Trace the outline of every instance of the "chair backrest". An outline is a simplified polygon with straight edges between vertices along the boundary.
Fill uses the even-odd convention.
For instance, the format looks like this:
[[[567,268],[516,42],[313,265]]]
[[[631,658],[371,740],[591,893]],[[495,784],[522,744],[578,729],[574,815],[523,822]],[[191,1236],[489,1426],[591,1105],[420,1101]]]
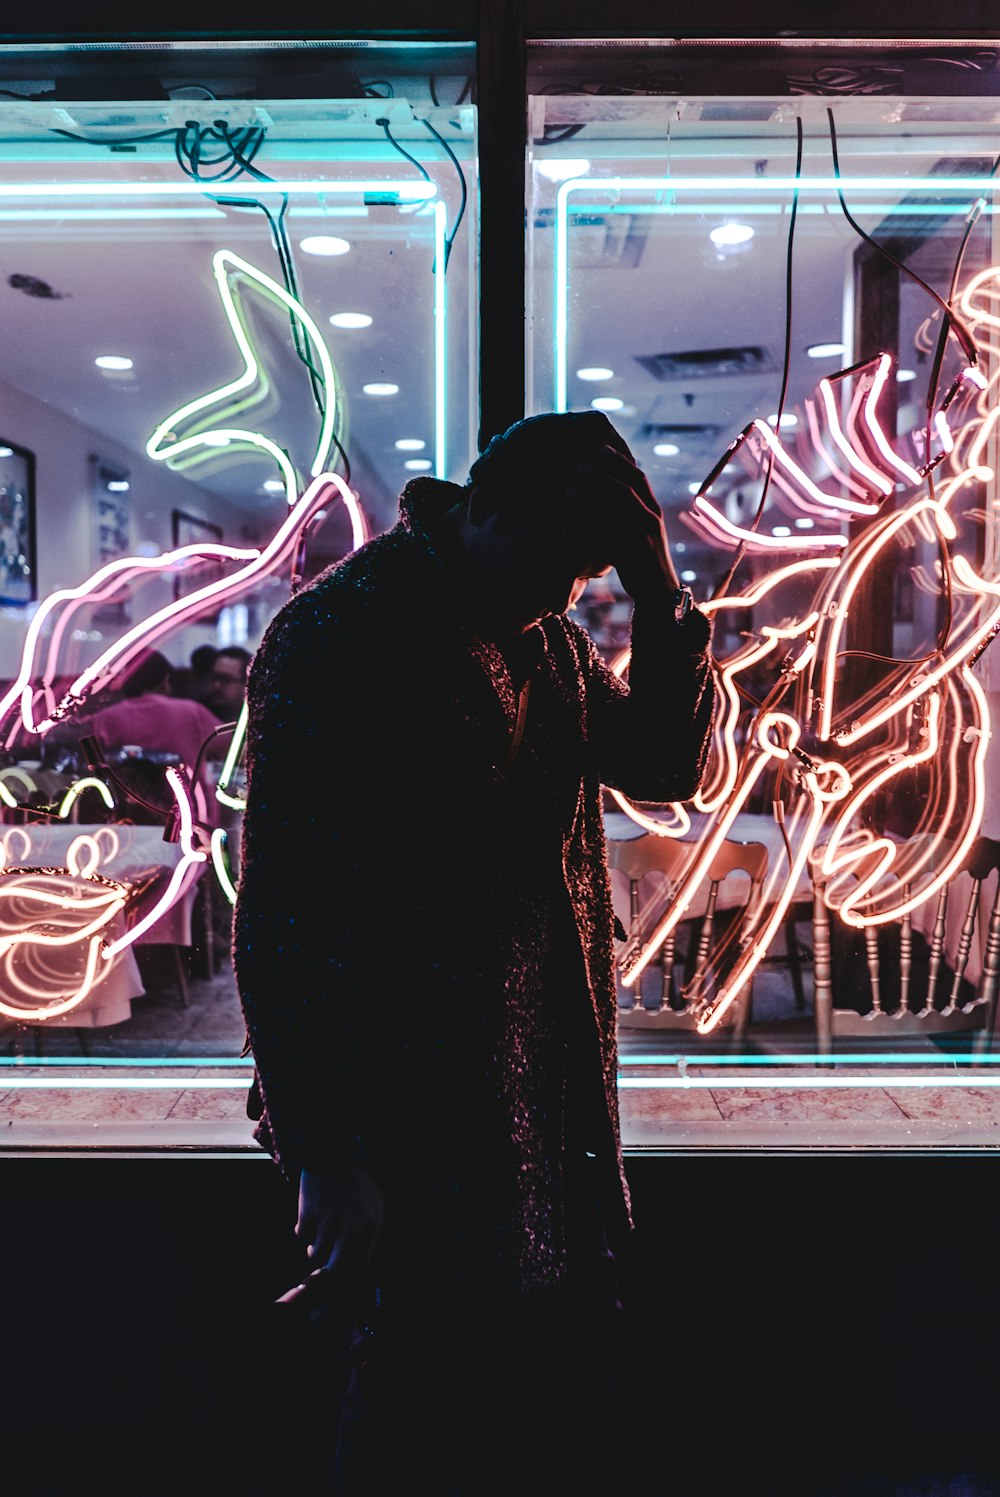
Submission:
[[[676,955],[676,931],[671,931],[662,944],[657,960],[660,976],[658,1008],[646,1007],[640,990],[633,988],[631,997],[637,1013],[666,1015],[670,1011],[679,1018],[692,1016],[701,1005],[721,967],[724,954],[752,920],[759,904],[768,861],[767,849],[762,843],[723,841],[705,874],[704,906],[696,895],[692,903],[692,936],[687,950],[684,989],[679,1005],[672,1008],[671,1001]],[[618,955],[619,967],[644,947],[650,932],[662,917],[698,850],[694,844],[646,833],[635,838],[609,841],[609,866],[628,879],[630,919],[625,942]],[[734,875],[745,875],[750,881],[746,896],[721,897],[724,884]],[[726,911],[741,911],[721,944],[717,935],[723,904]]]
[[[930,900],[886,926],[865,926],[863,935],[868,979],[868,1011],[858,1008],[861,994],[837,992],[831,938],[831,917],[825,901],[822,881],[816,880],[813,917],[815,1004],[820,1049],[828,1048],[832,1033],[860,1033],[856,1019],[870,1027],[871,1021],[890,1015],[897,1035],[907,1027],[931,1030],[984,1028],[991,1034],[995,1026],[1000,962],[1000,876],[989,909],[983,889],[993,874],[1000,874],[1000,840],[980,836],[975,842],[960,867]],[[927,956],[927,981],[916,981],[915,933],[925,937]],[[899,989],[895,1006],[886,1007],[882,964],[887,953],[892,964],[890,987]],[[939,1005],[946,969],[949,973],[945,1004]],[[913,889],[905,883],[902,894],[908,899]],[[834,1007],[838,1000],[850,1002],[850,1008]]]

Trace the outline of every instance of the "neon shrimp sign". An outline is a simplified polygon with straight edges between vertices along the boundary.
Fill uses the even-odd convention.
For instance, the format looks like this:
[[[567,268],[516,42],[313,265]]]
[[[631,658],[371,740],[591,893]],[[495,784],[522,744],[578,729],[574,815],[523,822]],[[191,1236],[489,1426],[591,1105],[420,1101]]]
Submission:
[[[28,627],[15,679],[0,699],[0,746],[7,748],[24,735],[43,738],[56,724],[71,720],[91,696],[113,681],[140,653],[197,618],[234,600],[288,567],[293,583],[306,539],[337,501],[343,504],[350,521],[352,550],[368,537],[367,521],[352,489],[327,466],[343,419],[334,366],[320,329],[299,302],[267,275],[229,250],[219,250],[213,258],[213,273],[224,315],[244,367],[235,378],[178,408],[157,426],[146,447],[150,459],[183,470],[218,456],[220,447],[262,453],[276,463],[285,493],[286,513],[271,539],[262,547],[236,547],[210,543],[181,546],[156,557],[125,556],[101,568],[77,586],[58,590],[41,602]],[[204,824],[203,791],[191,781],[192,765],[163,770],[173,806],[170,818],[181,853],[165,884],[140,915],[135,889],[97,870],[115,859],[112,825],[72,841],[65,868],[32,868],[30,827],[11,828],[0,852],[0,965],[10,1002],[0,998],[0,1013],[34,1022],[63,1016],[84,1001],[104,972],[181,898],[210,860],[227,899],[235,898],[223,836],[213,838]],[[267,397],[267,370],[253,343],[243,299],[249,291],[288,314],[297,345],[307,348],[310,372],[321,391],[319,432],[306,476],[299,474],[282,446],[244,421],[245,414]],[[193,570],[213,563],[228,570],[151,613],[126,630],[57,695],[57,668],[68,630],[82,609],[120,599],[139,578]],[[243,806],[230,788],[246,735],[245,704],[238,719],[216,793],[224,805]],[[65,819],[82,790],[96,787],[107,805],[112,796],[104,781],[90,775],[69,787],[56,814]],[[20,805],[7,783],[0,782],[0,806]]]
[[[663,914],[640,948],[621,953],[621,982],[630,988],[691,908],[717,851],[767,776],[778,786],[777,805],[790,792],[793,809],[782,827],[788,859],[770,872],[755,914],[715,991],[692,990],[698,1032],[711,1033],[747,986],[784,920],[800,879],[813,878],[826,903],[846,925],[864,929],[893,921],[931,899],[961,865],[982,823],[990,724],[986,697],[972,667],[1000,629],[1000,576],[980,574],[963,555],[953,553],[956,496],[994,476],[984,454],[1000,414],[1000,363],[988,381],[968,348],[1000,355],[1000,267],[973,277],[961,295],[967,362],[928,421],[924,460],[919,468],[891,446],[878,413],[893,363],[887,354],[819,384],[816,400],[806,402],[808,448],[792,454],[777,433],[758,418],[740,433],[700,488],[684,520],[714,544],[740,545],[745,554],[788,559],[740,594],[718,597],[702,605],[708,614],[739,613],[790,583],[813,587],[810,603],[780,625],[767,625],[715,665],[719,701],[709,769],[696,797],[655,817],[615,792],[617,804],[650,833],[692,840],[692,854]],[[941,585],[950,598],[948,630],[923,659],[897,661],[875,696],[852,704],[837,699],[850,604],[890,546],[917,536],[938,546]],[[766,469],[778,504],[806,524],[806,533],[760,535],[754,527],[733,522],[708,494],[737,454]],[[930,785],[917,833],[899,841],[878,831],[875,806],[905,771],[925,771]],[[772,686],[749,714],[741,697],[741,679],[763,663],[773,670]],[[807,533],[818,520],[841,526],[853,515],[867,518],[860,533]],[[807,466],[824,468],[837,492],[810,476]],[[850,394],[839,402],[835,385],[850,379]],[[613,664],[620,674],[628,667],[627,650]],[[886,513],[886,500],[894,493],[898,505]]]

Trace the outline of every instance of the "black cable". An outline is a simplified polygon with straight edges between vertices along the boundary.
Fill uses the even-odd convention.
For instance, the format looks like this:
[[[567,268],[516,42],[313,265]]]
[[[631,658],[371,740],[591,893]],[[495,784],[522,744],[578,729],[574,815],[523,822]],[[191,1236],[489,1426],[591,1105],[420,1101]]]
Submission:
[[[978,355],[974,339],[964,323],[942,297],[916,273],[875,240],[858,224],[849,211],[842,191],[835,122],[832,109],[828,107],[827,112],[829,123],[834,174],[837,185],[837,195],[844,217],[859,236],[900,271],[921,287],[940,307],[948,320],[949,326],[962,346],[970,366],[978,368]]]
[[[413,165],[426,182],[432,185],[432,180],[426,170],[417,159],[404,149],[391,133],[388,119],[380,116],[374,123],[383,128],[386,138],[392,147],[403,157]]]
[[[793,188],[786,248],[784,350],[781,388],[777,409],[776,430],[780,433],[781,420],[789,382],[793,292],[793,257],[803,150],[803,130],[801,118],[796,117],[797,133],[795,173],[795,184]],[[767,500],[774,463],[773,449],[769,446],[762,490],[756,511],[748,529],[757,531]],[[747,549],[747,540],[743,539],[738,545],[729,570],[712,594],[713,600],[725,594]]]
[[[430,121],[424,118],[423,122],[444,149],[454,165],[460,182],[461,198],[459,209],[452,229],[445,237],[444,271],[447,271],[451,250],[466,209],[467,201],[467,188],[466,179],[456,155],[448,143]]]

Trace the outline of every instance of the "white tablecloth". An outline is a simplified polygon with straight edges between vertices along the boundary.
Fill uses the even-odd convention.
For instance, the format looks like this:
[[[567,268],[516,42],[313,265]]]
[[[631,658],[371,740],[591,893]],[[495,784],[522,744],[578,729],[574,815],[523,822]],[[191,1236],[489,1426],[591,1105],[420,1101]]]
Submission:
[[[18,826],[0,826],[0,843],[4,847],[6,867],[66,868],[69,848],[79,836],[96,837],[102,858],[93,871],[131,885],[152,875],[155,880],[130,911],[130,924],[159,897],[182,853],[178,844],[165,842],[160,826],[90,825],[56,822]],[[62,1024],[78,1027],[103,1027],[129,1019],[132,999],[143,995],[144,987],[132,945],[118,954],[104,969],[83,1001],[63,1017],[45,1020],[46,1026]],[[137,943],[191,945],[191,913],[196,889],[194,880],[169,911],[137,939]],[[113,942],[126,931],[125,916],[119,914],[103,933]]]

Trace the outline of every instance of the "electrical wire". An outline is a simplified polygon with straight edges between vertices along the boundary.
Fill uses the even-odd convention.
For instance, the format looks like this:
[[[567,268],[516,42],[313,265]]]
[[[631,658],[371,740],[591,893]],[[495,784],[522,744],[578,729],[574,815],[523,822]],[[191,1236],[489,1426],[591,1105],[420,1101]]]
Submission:
[[[940,307],[948,321],[949,327],[960,343],[970,365],[978,369],[978,355],[974,339],[963,321],[940,295],[930,285],[883,246],[878,244],[855,220],[848,209],[843,192],[839,160],[836,128],[832,109],[828,107],[826,111],[828,117],[834,174],[838,199],[845,219],[859,236],[900,271],[924,290]]]
[[[801,118],[796,117],[796,159],[786,249],[784,346],[781,388],[777,409],[776,430],[780,431],[781,419],[787,394],[790,366],[793,296],[793,258],[803,151],[803,130]],[[765,466],[762,490],[755,514],[748,528],[752,533],[757,530],[767,501],[774,464],[774,450],[769,446]],[[748,542],[745,538],[738,545],[728,571],[713,592],[713,600],[725,595],[746,552]]]
[[[467,189],[466,178],[456,155],[449,144],[429,120],[424,117],[423,122],[440,144],[451,160],[459,178],[461,197],[460,205],[452,228],[445,238],[444,263],[443,270],[447,272],[452,248],[466,209],[467,201]]]

